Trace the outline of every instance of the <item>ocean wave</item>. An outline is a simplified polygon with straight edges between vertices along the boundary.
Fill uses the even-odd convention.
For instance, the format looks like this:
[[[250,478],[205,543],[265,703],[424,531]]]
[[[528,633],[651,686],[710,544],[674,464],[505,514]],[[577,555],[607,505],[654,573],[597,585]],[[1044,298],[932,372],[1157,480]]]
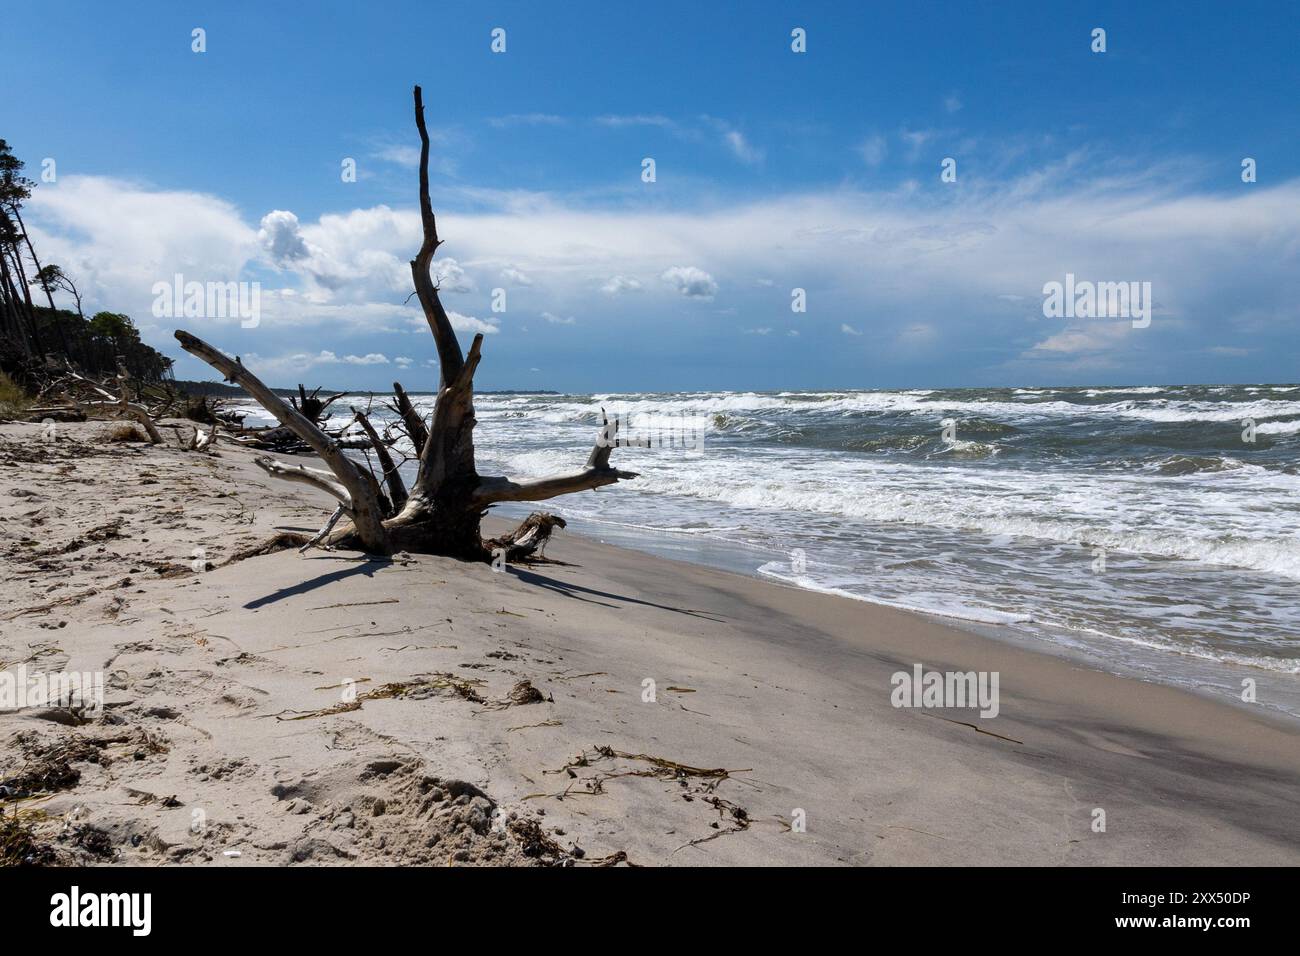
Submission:
[[[1164,475],[1176,476],[1201,473],[1213,473],[1238,470],[1248,466],[1244,463],[1234,458],[1223,456],[1208,456],[1174,455],[1154,463],[1153,469]]]
[[[797,472],[787,481],[757,479],[744,483],[729,483],[707,474],[689,475],[673,470],[649,475],[645,491],[711,500],[731,507],[824,514],[875,522],[923,526],[994,535],[1006,535],[1142,555],[1187,560],[1266,572],[1300,581],[1300,541],[1294,537],[1254,538],[1225,535],[1211,523],[1197,528],[1158,530],[1135,527],[1140,519],[1121,503],[1117,505],[1127,525],[1111,526],[1114,516],[1099,512],[1094,521],[1083,517],[1060,518],[1061,496],[1046,495],[1032,501],[1017,492],[1009,501],[987,488],[978,496],[963,496],[957,485],[945,495],[925,489],[896,490],[868,483],[855,483],[849,487],[829,488],[815,480],[801,479]],[[1148,518],[1160,518],[1161,500],[1133,503],[1134,508],[1143,507]]]
[[[1264,422],[1256,425],[1255,432],[1263,434],[1272,434],[1287,435],[1300,433],[1300,420],[1284,422]]]
[[[528,407],[530,417],[555,423],[598,421],[602,406],[608,414],[633,415],[641,414],[717,416],[740,416],[757,413],[805,413],[846,415],[888,413],[942,417],[965,413],[984,420],[1008,418],[1018,421],[1067,418],[1094,419],[1119,418],[1160,423],[1203,422],[1239,422],[1244,419],[1300,417],[1300,401],[1277,399],[1255,399],[1240,402],[1179,399],[1134,399],[1105,403],[1073,402],[1058,397],[1049,401],[1003,401],[992,399],[946,399],[916,392],[889,392],[823,393],[706,393],[643,397],[605,396],[585,402],[563,401],[536,403]],[[1100,396],[1103,390],[1088,390]],[[1114,391],[1135,393],[1136,389]]]
[[[976,623],[1005,625],[1030,623],[1033,619],[1029,613],[1009,612],[968,604],[952,598],[923,601],[900,602],[873,596],[820,582],[810,575],[792,573],[788,562],[770,562],[759,567],[756,573],[805,589],[887,607]]]

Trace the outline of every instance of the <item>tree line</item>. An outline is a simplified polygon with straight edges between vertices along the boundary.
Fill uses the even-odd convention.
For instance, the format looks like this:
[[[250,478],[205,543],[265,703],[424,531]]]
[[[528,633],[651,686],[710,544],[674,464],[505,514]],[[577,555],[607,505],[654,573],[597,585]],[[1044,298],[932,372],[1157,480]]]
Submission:
[[[40,378],[43,369],[64,367],[68,363],[93,376],[113,375],[122,366],[137,381],[155,382],[171,378],[172,360],[142,342],[130,316],[102,310],[87,318],[82,309],[82,295],[74,280],[59,264],[41,261],[21,213],[37,183],[21,174],[26,164],[15,156],[6,140],[0,140],[0,369],[30,385]],[[54,295],[69,297],[74,309],[58,308]]]

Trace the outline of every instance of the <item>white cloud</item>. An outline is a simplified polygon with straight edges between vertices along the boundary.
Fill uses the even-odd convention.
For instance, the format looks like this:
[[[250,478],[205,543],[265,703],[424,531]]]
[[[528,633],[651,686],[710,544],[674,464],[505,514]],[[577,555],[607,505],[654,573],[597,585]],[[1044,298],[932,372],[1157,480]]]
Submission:
[[[518,286],[531,286],[533,283],[531,278],[521,271],[512,267],[501,270],[501,277],[506,281]]]
[[[476,287],[474,282],[454,258],[444,257],[440,259],[435,259],[430,270],[435,284],[441,293],[470,293],[475,291]]]
[[[573,316],[561,317],[549,312],[542,312],[541,317],[547,322],[553,324],[558,324],[571,325],[576,324],[576,320]]]
[[[488,124],[494,127],[501,128],[515,126],[559,126],[567,124],[567,120],[562,116],[537,112],[523,114],[510,114],[502,116],[488,118]]]
[[[749,143],[743,134],[739,130],[729,129],[724,134],[724,141],[733,154],[742,162],[751,165],[756,165],[762,163],[765,156],[765,151]]]
[[[963,104],[956,94],[951,94],[945,98],[944,103],[945,110],[949,113],[955,113],[962,109]]]
[[[410,368],[414,361],[412,358],[405,356],[399,356],[394,359],[394,363],[400,368]]]
[[[710,302],[718,292],[718,286],[711,274],[692,266],[675,266],[665,270],[660,277],[675,288],[682,295],[689,298],[699,298]]]
[[[311,257],[311,252],[301,234],[298,217],[290,211],[274,210],[262,218],[258,234],[258,240],[276,265],[283,266]]]
[[[408,145],[394,145],[381,148],[372,153],[375,158],[408,168],[414,169],[418,167],[420,156],[420,147]]]
[[[597,117],[595,121],[599,124],[615,128],[621,128],[641,126],[649,126],[672,130],[676,130],[678,126],[674,121],[665,116],[654,114],[635,114],[633,115],[606,115]]]
[[[1033,358],[1056,357],[1103,351],[1107,351],[1125,338],[1132,327],[1130,321],[1102,320],[1092,320],[1090,324],[1078,327],[1068,328],[1050,335],[1023,354],[1021,358]]]
[[[109,309],[133,315],[142,331],[157,330],[150,314],[153,284],[183,274],[186,280],[226,282],[244,279],[246,266],[264,255],[255,228],[245,223],[235,206],[214,196],[191,192],[152,189],[119,179],[64,174],[56,187],[48,186],[34,190],[25,219],[44,263],[58,263],[72,276],[82,294],[87,312]]]
[[[751,334],[763,336],[766,336],[771,334],[773,330],[769,327],[761,327],[757,328],[752,328],[743,330],[745,334]]]
[[[388,364],[389,360],[386,356],[380,353],[369,353],[365,355],[360,356],[349,354],[341,360],[346,364],[362,366]]]
[[[486,321],[454,311],[448,309],[448,317],[455,331],[459,332],[495,334],[500,331],[499,326],[490,321]]]
[[[863,333],[855,328],[846,323],[842,323],[839,330],[844,334],[855,336],[861,336]]]
[[[602,285],[602,291],[608,295],[618,295],[631,292],[640,292],[643,288],[641,283],[637,278],[620,275],[615,275]]]

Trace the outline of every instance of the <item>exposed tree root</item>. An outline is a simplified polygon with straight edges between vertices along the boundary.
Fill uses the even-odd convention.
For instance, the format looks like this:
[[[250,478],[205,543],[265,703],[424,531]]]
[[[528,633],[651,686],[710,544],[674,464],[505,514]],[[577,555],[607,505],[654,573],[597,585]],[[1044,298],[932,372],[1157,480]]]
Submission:
[[[535,559],[545,560],[544,550],[555,528],[563,528],[567,526],[563,518],[544,512],[534,512],[512,531],[492,539],[488,539],[485,543],[494,553],[503,548],[505,561],[513,563]]]

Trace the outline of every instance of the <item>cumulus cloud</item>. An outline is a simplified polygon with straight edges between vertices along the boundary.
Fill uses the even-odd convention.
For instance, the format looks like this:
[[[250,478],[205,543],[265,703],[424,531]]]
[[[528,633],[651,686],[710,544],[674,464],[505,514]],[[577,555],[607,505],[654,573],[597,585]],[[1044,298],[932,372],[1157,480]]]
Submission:
[[[445,257],[435,260],[431,267],[431,274],[440,292],[463,293],[475,292],[476,285],[454,258]]]
[[[665,270],[660,277],[672,286],[683,296],[711,301],[717,293],[719,287],[711,274],[692,266],[675,266]]]
[[[302,236],[298,218],[293,212],[282,210],[273,210],[262,218],[257,236],[259,242],[269,255],[272,262],[280,267],[311,257],[311,252]]]
[[[144,332],[156,327],[151,320],[152,284],[183,274],[186,281],[227,282],[246,278],[245,270],[264,255],[255,229],[247,224],[233,205],[214,196],[193,192],[151,189],[110,177],[62,175],[57,187],[34,190],[25,219],[44,262],[57,262],[75,279],[88,312],[101,309],[131,313]]]
[[[621,275],[615,275],[603,284],[602,291],[608,295],[620,295],[625,293],[642,291],[642,284],[637,278]]]
[[[514,285],[527,287],[533,284],[532,279],[524,273],[516,268],[509,267],[501,270],[501,277],[506,281]]]
[[[454,330],[458,332],[493,334],[499,333],[500,329],[494,322],[482,320],[472,316],[465,315],[448,309],[448,316]]]

